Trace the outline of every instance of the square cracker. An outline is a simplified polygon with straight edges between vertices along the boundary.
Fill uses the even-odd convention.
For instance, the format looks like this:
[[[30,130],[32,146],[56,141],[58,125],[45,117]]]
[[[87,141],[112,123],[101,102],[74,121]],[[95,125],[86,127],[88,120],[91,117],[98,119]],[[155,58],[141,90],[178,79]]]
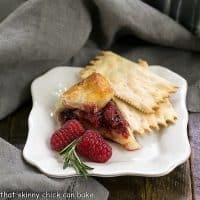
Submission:
[[[168,81],[161,77],[148,70],[140,65],[118,55],[108,51],[105,51],[100,55],[93,59],[85,69],[81,70],[80,75],[83,79],[87,77],[91,74],[95,72],[100,73],[108,79],[113,89],[116,96],[130,104],[139,110],[145,113],[154,113],[159,107],[159,103],[164,102],[165,98],[169,97],[170,93],[176,92],[176,87]]]
[[[171,123],[175,123],[176,119],[177,119],[177,115],[170,102],[168,98],[164,101],[166,102],[160,103],[159,108],[155,113],[150,114],[146,114],[142,112],[141,112],[129,104],[115,97],[114,100],[124,117],[127,121],[133,133],[137,133],[142,135],[148,132],[154,131],[151,129],[158,130],[159,130],[161,126],[166,127]]]

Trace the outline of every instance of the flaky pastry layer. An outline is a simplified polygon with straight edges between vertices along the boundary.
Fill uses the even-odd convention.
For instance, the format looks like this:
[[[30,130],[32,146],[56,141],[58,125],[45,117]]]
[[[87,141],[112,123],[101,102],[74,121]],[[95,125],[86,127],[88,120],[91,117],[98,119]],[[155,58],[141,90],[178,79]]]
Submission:
[[[63,93],[58,102],[56,106],[56,112],[58,112],[62,110],[62,109],[71,108],[75,109],[73,108],[79,109],[85,111],[87,111],[87,109],[91,109],[92,107],[98,110],[104,107],[112,98],[114,94],[112,88],[111,88],[109,83],[101,74],[97,73],[94,73],[91,75],[86,79],[76,84],[71,87],[65,92]]]

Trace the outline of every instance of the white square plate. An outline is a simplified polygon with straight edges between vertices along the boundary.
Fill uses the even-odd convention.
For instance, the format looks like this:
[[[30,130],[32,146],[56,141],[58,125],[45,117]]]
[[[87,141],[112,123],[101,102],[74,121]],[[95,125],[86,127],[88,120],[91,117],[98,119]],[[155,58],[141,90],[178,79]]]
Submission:
[[[118,145],[111,142],[110,143],[113,149],[113,154],[111,159],[106,163],[102,164],[91,162],[85,163],[94,168],[94,169],[89,172],[91,176],[115,176],[126,175],[149,176],[151,177],[164,175],[170,172],[176,167],[187,160],[190,154],[190,147],[187,134],[187,129],[188,115],[186,107],[186,97],[187,85],[186,80],[177,74],[161,66],[152,66],[150,69],[160,76],[167,79],[179,87],[179,88],[176,94],[172,95],[171,101],[178,115],[178,119],[176,124],[163,129],[158,133],[154,133],[141,137],[137,136],[137,139],[142,146],[141,150],[131,151],[127,151]],[[33,101],[33,107],[29,117],[29,131],[27,141],[23,153],[24,158],[31,164],[37,167],[44,173],[50,176],[59,178],[77,175],[73,168],[68,168],[64,170],[62,161],[56,152],[52,151],[49,144],[50,138],[55,129],[58,128],[52,114],[55,103],[62,92],[73,84],[79,81],[78,73],[81,68],[73,67],[56,67],[40,77],[33,81],[31,89]]]

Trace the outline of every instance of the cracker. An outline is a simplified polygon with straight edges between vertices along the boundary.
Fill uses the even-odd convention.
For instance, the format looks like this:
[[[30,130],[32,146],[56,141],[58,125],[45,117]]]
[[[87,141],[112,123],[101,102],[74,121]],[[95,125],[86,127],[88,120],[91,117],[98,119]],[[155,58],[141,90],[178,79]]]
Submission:
[[[102,55],[98,56],[93,60],[89,64],[85,69],[81,70],[80,75],[83,79],[87,77],[92,73],[97,72],[105,76],[109,81],[113,89],[116,96],[130,104],[139,110],[145,113],[154,113],[159,107],[159,103],[163,102],[170,94],[176,91],[176,87],[168,81],[160,77],[149,70],[144,70],[148,65],[140,61],[140,64],[132,62],[127,59],[108,51],[102,53]],[[145,66],[143,69],[141,65]]]
[[[129,104],[115,97],[114,100],[118,107],[129,124],[130,127],[133,133],[137,133],[142,135],[152,131],[154,130],[158,130],[162,127],[166,127],[171,123],[175,124],[177,117],[177,115],[170,102],[168,98],[164,101],[166,102],[160,103],[159,108],[155,113],[150,114],[146,114],[142,112],[141,112]]]

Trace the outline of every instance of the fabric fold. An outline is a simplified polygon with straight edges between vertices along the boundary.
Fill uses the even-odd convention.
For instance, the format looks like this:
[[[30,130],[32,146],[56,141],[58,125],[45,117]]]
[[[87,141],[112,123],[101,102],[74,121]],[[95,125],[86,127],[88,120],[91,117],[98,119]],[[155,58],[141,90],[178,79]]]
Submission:
[[[82,193],[82,195],[89,195],[87,199],[104,200],[108,199],[108,191],[100,184],[92,178],[85,179],[84,177],[73,177],[65,179],[60,179],[50,178],[41,173],[36,169],[26,164],[22,158],[21,151],[4,140],[0,138],[0,185],[0,195],[6,199],[6,195],[15,191],[15,195],[13,199],[21,199],[20,196],[22,194],[39,194],[40,198],[37,199],[67,199],[67,194],[70,198],[70,196],[78,197],[73,199],[83,199],[85,198],[80,198]],[[58,194],[55,198],[49,195],[57,193]],[[30,197],[26,199],[31,199]]]
[[[106,1],[102,0],[94,0],[95,3],[100,16],[100,20],[103,33],[105,38],[104,43],[105,47],[107,48],[113,43],[116,36],[120,35],[121,38],[124,35],[131,35],[134,37],[136,37],[148,42],[161,45],[189,50],[200,51],[200,38],[195,37],[195,36],[182,26],[177,23],[169,17],[160,12],[154,8],[143,2],[139,0],[132,1],[130,0],[119,1],[115,0],[110,0]]]
[[[31,81],[38,76],[54,66],[62,64],[76,54],[86,42],[91,31],[91,21],[87,10],[81,0],[72,1],[60,0],[29,0],[23,4],[7,17],[0,25],[0,89],[1,93],[0,104],[0,119],[6,116],[18,107],[28,99],[28,91],[26,87],[30,85]]]

